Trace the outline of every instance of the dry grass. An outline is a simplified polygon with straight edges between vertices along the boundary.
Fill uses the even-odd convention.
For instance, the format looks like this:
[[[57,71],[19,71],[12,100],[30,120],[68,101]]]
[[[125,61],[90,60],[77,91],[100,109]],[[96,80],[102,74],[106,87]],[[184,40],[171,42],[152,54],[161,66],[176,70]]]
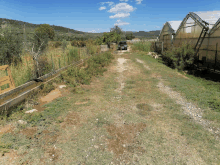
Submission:
[[[25,143],[20,139],[25,139],[25,137],[20,137],[19,134],[15,134],[18,145],[18,151],[17,155],[22,163],[26,161],[31,164],[35,163],[42,164],[138,164],[219,164],[220,160],[219,143],[214,136],[202,128],[186,115],[182,111],[181,106],[177,104],[165,94],[161,92],[157,87],[159,81],[157,77],[164,77],[164,73],[155,67],[151,61],[142,59],[152,70],[146,70],[142,64],[137,62],[136,59],[141,57],[137,54],[127,54],[127,60],[124,64],[127,70],[120,72],[117,71],[118,63],[117,59],[108,67],[108,71],[101,77],[95,77],[90,85],[82,85],[80,89],[81,93],[71,93],[64,98],[60,98],[46,105],[42,114],[46,114],[47,118],[43,116],[32,115],[32,119],[37,119],[40,121],[36,124],[37,130],[37,141],[32,140],[30,145],[28,139]],[[30,129],[29,126],[25,128],[16,127],[21,132]],[[116,90],[122,85],[119,83],[125,83],[120,93]],[[25,144],[29,144],[29,148],[24,148]],[[174,71],[168,71],[167,75]],[[31,130],[30,136],[32,136],[33,130]],[[115,56],[122,58],[119,54]]]
[[[70,42],[67,46],[67,47],[63,53],[63,51],[61,47],[55,48],[52,43],[49,43],[49,46],[47,50],[44,54],[42,54],[43,59],[44,63],[46,60],[48,64],[51,65],[52,65],[52,59],[54,64],[54,69],[56,70],[65,66],[67,66],[68,61],[68,57],[67,55],[71,49],[77,49],[81,59],[88,57],[88,53],[86,49],[82,48],[75,48],[70,45]],[[15,86],[17,87],[17,86],[21,85],[26,82],[33,78],[34,78],[34,62],[32,57],[28,52],[24,52],[21,58],[22,58],[22,63],[21,63],[16,66],[12,64],[9,68],[10,68],[12,75],[13,78],[15,82]],[[4,74],[1,70],[0,75],[0,77],[4,76]],[[46,72],[50,72],[49,70]]]

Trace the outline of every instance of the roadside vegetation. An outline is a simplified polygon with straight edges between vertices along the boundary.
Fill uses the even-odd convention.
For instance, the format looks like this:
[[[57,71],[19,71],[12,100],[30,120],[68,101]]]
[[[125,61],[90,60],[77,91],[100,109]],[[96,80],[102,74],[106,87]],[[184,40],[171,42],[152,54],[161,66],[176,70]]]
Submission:
[[[92,55],[99,53],[100,49],[96,44],[94,40],[78,41],[78,43],[84,42],[84,44],[73,44],[74,41],[70,42],[65,40],[59,41],[54,41],[55,35],[53,28],[46,24],[45,24],[35,29],[34,37],[30,39],[29,35],[22,38],[15,34],[16,29],[11,30],[10,26],[0,29],[0,43],[1,41],[0,50],[0,61],[1,65],[9,65],[15,84],[16,87],[25,83],[33,78],[37,78],[52,71],[52,70],[56,70],[70,64],[74,61],[80,60]],[[0,71],[0,78],[6,75],[5,71]],[[2,90],[8,87],[6,86],[1,86]],[[81,48],[85,46],[85,48]]]
[[[127,164],[218,164],[220,163],[219,141],[208,131],[183,112],[181,105],[177,104],[174,99],[169,97],[168,93],[162,93],[158,87],[158,83],[163,80],[164,85],[169,86],[174,90],[177,91],[190,102],[194,103],[199,107],[205,109],[203,117],[213,122],[212,126],[219,127],[217,106],[212,110],[208,104],[200,104],[212,95],[218,99],[220,90],[217,90],[217,85],[211,89],[208,81],[201,80],[191,75],[184,75],[176,69],[170,68],[148,55],[148,51],[144,49],[136,51],[116,55],[120,58],[113,60],[113,56],[109,51],[92,57],[80,68],[71,67],[52,82],[46,85],[42,85],[39,93],[42,97],[55,88],[54,84],[66,83],[68,94],[46,104],[37,112],[28,114],[24,113],[27,109],[24,104],[19,106],[11,115],[2,117],[1,121],[5,131],[0,140],[0,150],[4,158],[10,156],[9,152],[15,155],[11,161],[15,164],[53,164],[98,164],[118,164],[122,163]],[[37,102],[38,95],[32,94],[28,101]],[[139,43],[143,45],[148,45],[148,49],[152,52],[152,45],[144,43]],[[20,119],[24,123],[17,123]],[[133,49],[136,45],[131,45]],[[122,60],[125,64],[121,64]]]
[[[140,54],[144,55],[143,58],[151,63],[152,61],[157,67],[157,62],[163,63],[170,68],[165,67],[167,70],[172,69],[176,71],[176,73],[180,74],[186,77],[188,79],[177,79],[178,76],[174,74],[169,74],[169,76],[165,78],[168,85],[185,96],[188,100],[196,104],[205,109],[204,118],[214,122],[216,126],[220,127],[220,99],[219,95],[220,91],[219,85],[219,81],[214,81],[206,79],[190,73],[194,70],[194,64],[197,60],[194,55],[194,51],[190,43],[184,43],[179,47],[175,47],[165,52],[163,56],[155,61],[154,59],[150,60],[146,55],[151,51],[155,51],[154,44],[153,42],[139,42],[132,45],[132,50],[141,50]],[[165,77],[167,75],[167,71],[165,70],[162,72]],[[190,74],[186,74],[186,71],[189,72]],[[159,69],[154,69],[163,71]]]

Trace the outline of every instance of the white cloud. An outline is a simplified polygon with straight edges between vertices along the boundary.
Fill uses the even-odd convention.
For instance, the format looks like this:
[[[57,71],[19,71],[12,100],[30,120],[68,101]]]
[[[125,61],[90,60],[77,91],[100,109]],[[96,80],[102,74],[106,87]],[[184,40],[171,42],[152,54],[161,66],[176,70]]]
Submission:
[[[136,0],[136,4],[142,4],[140,3],[144,0]]]
[[[105,10],[106,8],[107,7],[103,6],[98,9],[100,10]]]
[[[122,20],[117,20],[115,24],[113,25],[121,26],[125,25],[129,25],[131,23],[120,21]]]
[[[96,30],[91,30],[93,31],[87,31],[90,33],[97,33]]]
[[[132,7],[134,6],[130,6],[129,4],[125,3],[120,3],[111,8],[108,12],[112,13],[125,12],[131,12],[135,10],[136,9]]]
[[[119,0],[121,1],[128,2],[128,0]]]
[[[155,26],[156,29],[160,28],[160,26]]]
[[[114,5],[114,2],[109,1],[107,2],[101,2],[101,5],[108,4],[110,6]]]
[[[130,13],[118,13],[114,15],[109,17],[110,18],[112,19],[117,18],[124,18],[130,16]]]

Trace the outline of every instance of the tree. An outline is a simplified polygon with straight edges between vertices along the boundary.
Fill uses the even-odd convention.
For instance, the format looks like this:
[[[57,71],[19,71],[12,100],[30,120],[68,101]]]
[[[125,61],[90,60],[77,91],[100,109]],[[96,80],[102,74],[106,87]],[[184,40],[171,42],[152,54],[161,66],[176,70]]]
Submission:
[[[132,34],[134,33],[128,33],[130,34],[126,34],[126,38],[127,40],[131,40],[135,38],[136,37]]]
[[[55,32],[53,28],[48,24],[43,24],[41,25],[37,28],[35,29],[34,36],[34,41],[33,39],[34,46],[34,50],[32,51],[38,52],[40,48],[41,53],[42,52],[46,49],[49,39],[53,40],[55,36]]]
[[[36,28],[34,32],[34,36],[32,40],[31,45],[30,44],[27,48],[26,45],[28,43],[24,43],[25,45],[25,50],[29,52],[32,56],[35,63],[35,67],[36,75],[37,79],[40,75],[40,70],[44,69],[38,66],[40,66],[39,58],[40,56],[46,48],[48,44],[49,39],[53,40],[55,36],[55,32],[54,29],[47,24],[43,24]],[[32,46],[31,50],[28,49]]]
[[[18,32],[20,30],[17,28],[16,27],[13,31],[10,26],[8,26],[3,29],[0,28],[0,61],[1,65],[11,64],[13,61],[16,66],[19,63],[17,62],[21,62],[22,45],[22,38],[18,36]]]
[[[55,35],[55,30],[48,24],[42,24],[37,28],[35,29],[35,33],[39,34],[40,35],[47,35],[49,39],[50,38],[52,41],[54,39]]]
[[[115,32],[120,35],[124,34],[123,33],[122,29],[118,26],[116,25],[112,28],[111,28],[110,32]]]

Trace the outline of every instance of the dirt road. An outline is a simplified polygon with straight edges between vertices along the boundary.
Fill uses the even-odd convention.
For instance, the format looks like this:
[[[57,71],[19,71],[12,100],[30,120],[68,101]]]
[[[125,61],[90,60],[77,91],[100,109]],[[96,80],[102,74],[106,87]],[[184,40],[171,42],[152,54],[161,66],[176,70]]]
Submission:
[[[66,89],[66,94],[59,98],[45,105],[43,113],[40,117],[47,115],[44,120],[41,120],[32,127],[28,125],[23,128],[15,124],[11,126],[14,130],[9,133],[17,136],[7,135],[16,145],[17,149],[8,153],[1,157],[2,164],[63,164],[141,164],[205,164],[220,164],[220,144],[218,138],[215,134],[204,127],[191,116],[184,111],[183,105],[185,100],[176,100],[178,96],[176,93],[172,93],[172,89],[165,88],[168,74],[184,80],[186,77],[171,70],[167,71],[166,76],[162,72],[163,68],[162,64],[156,64],[155,59],[144,60],[136,53],[123,52],[115,55],[115,59],[103,76],[94,79],[90,85],[82,85],[78,93],[74,93],[68,92],[70,88]],[[198,108],[194,113],[202,114]],[[175,95],[177,96],[171,97],[170,93]]]

